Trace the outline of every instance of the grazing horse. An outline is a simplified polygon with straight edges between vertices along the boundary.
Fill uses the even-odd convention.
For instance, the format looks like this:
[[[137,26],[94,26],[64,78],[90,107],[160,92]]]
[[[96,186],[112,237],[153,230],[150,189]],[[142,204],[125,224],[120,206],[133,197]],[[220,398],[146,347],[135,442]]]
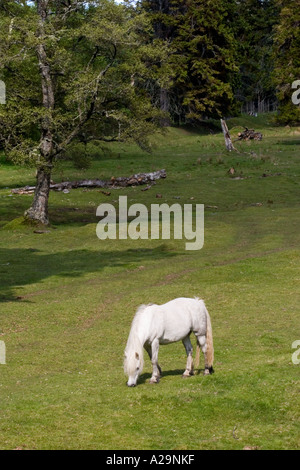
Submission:
[[[190,335],[193,331],[197,340],[197,348],[195,364],[197,368],[199,361],[200,349],[201,347],[205,360],[205,369],[204,374],[207,375],[213,372],[213,364],[214,354],[212,332],[210,317],[203,300],[196,298],[178,298],[161,305],[152,304],[140,306],[137,311],[133,320],[125,351],[124,371],[128,378],[127,386],[135,387],[137,380],[143,369],[143,347],[147,352],[153,365],[153,372],[149,383],[158,383],[161,373],[161,369],[158,363],[158,355],[159,345],[167,344],[181,340],[183,342],[187,355],[186,369],[183,374],[183,378],[193,375],[193,370],[192,345],[190,339]]]

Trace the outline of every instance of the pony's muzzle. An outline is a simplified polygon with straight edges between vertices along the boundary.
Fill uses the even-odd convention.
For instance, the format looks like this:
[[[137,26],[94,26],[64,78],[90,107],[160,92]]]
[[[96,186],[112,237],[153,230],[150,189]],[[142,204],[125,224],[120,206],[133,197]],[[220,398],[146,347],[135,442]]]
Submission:
[[[130,387],[134,387],[137,385],[133,383],[131,384],[129,384],[127,381],[127,386]]]

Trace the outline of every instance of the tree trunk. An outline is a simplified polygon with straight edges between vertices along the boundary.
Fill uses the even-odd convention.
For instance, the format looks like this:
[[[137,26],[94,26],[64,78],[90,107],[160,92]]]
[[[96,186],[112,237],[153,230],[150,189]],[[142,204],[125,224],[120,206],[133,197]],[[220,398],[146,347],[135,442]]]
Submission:
[[[233,145],[231,139],[226,122],[224,121],[226,120],[221,119],[221,125],[225,141],[225,144],[228,151],[236,150]]]
[[[165,118],[164,116],[161,120],[161,126],[164,127],[170,126],[170,121],[168,113],[169,113],[169,99],[168,90],[164,88],[161,88],[160,91],[160,108],[165,114]]]
[[[40,164],[37,170],[37,182],[33,202],[31,206],[24,214],[25,217],[43,224],[48,224],[48,203],[53,155],[53,151],[54,147],[52,129],[52,114],[55,102],[54,95],[54,90],[49,62],[43,40],[45,37],[44,23],[47,18],[48,13],[47,0],[37,0],[37,7],[39,18],[39,27],[37,33],[39,40],[36,50],[39,63],[39,67],[41,79],[42,98],[43,106],[47,111],[41,122],[41,135],[39,148],[40,154]]]
[[[171,125],[170,120],[169,113],[170,109],[169,94],[167,88],[160,88],[159,95],[160,109],[166,115],[160,119],[160,123],[163,128]],[[168,15],[170,12],[169,0],[152,0],[151,10],[156,13],[157,12],[163,15]],[[154,25],[155,36],[163,41],[168,41],[168,29],[161,18],[157,20]]]
[[[50,187],[50,179],[51,173],[50,168],[46,168],[40,167],[37,171],[37,182],[35,190],[34,199],[31,207],[25,213],[25,217],[29,219],[46,225],[49,223],[48,214],[48,202]]]

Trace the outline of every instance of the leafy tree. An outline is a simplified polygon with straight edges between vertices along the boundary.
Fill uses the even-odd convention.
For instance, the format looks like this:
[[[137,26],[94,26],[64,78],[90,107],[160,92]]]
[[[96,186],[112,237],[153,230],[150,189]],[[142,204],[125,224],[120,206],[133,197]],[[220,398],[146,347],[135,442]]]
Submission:
[[[293,91],[291,87],[293,82],[300,79],[300,59],[299,55],[300,47],[300,0],[291,1],[282,0],[278,0],[277,4],[281,7],[280,16],[280,21],[275,30],[275,36],[274,55],[275,65],[274,78],[277,89],[277,95],[279,103],[279,113],[276,121],[282,124],[299,124],[300,120],[300,107],[292,102],[292,95]]]
[[[0,140],[10,158],[17,162],[29,163],[37,166],[37,183],[32,205],[25,213],[27,218],[48,224],[48,202],[51,173],[55,160],[59,158],[74,139],[85,141],[97,139],[107,141],[133,139],[144,146],[147,137],[157,126],[160,114],[151,104],[145,87],[141,86],[146,80],[157,80],[159,72],[154,62],[164,54],[164,46],[150,47],[148,43],[150,28],[144,14],[137,15],[131,6],[119,5],[109,0],[100,0],[89,2],[74,0],[59,1],[55,0],[38,0],[31,2],[12,0],[0,1],[0,79],[5,81],[7,89],[7,105],[0,108]]]

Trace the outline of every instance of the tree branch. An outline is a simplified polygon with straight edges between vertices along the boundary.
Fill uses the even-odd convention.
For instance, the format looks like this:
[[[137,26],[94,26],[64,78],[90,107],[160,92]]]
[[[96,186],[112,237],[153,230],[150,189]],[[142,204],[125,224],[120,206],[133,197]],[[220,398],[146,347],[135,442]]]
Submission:
[[[105,75],[109,69],[113,64],[116,58],[117,54],[117,49],[114,43],[113,45],[114,50],[112,59],[107,65],[98,75],[95,80],[95,87],[92,96],[91,102],[88,110],[87,110],[83,119],[82,120],[80,116],[80,120],[78,124],[59,146],[58,144],[55,152],[55,156],[61,153],[78,135],[83,127],[90,119],[94,113],[95,109],[96,101],[98,96],[99,88],[101,80]]]

